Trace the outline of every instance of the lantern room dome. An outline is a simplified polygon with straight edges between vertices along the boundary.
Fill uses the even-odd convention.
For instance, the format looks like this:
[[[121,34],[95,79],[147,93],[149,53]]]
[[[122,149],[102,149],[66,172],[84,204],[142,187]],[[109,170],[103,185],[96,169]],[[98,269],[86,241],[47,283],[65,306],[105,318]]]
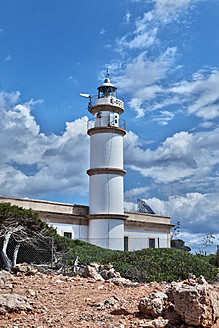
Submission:
[[[105,77],[104,83],[100,86],[97,88],[98,92],[98,98],[109,97],[111,96],[116,97],[116,92],[117,88],[111,83],[108,77],[106,79]]]

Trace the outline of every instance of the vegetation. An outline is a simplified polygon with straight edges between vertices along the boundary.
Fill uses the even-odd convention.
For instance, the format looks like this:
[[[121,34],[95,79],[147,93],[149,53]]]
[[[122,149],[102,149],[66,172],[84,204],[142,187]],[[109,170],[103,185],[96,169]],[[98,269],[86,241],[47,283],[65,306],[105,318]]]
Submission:
[[[29,246],[32,250],[33,255],[40,247],[45,251],[46,247],[48,249],[45,237],[57,234],[54,228],[50,227],[39,218],[38,214],[34,212],[30,209],[27,210],[17,206],[13,206],[9,203],[0,203],[0,234],[1,240],[0,240],[2,260],[4,265],[4,267],[7,271],[11,270],[12,266],[16,265],[17,260],[20,250],[21,246]]]
[[[173,248],[180,249],[184,251],[188,251],[187,252],[191,251],[191,248],[189,246],[185,246],[185,242],[181,239],[175,239],[171,240],[171,247]]]
[[[66,240],[65,242],[68,249],[72,254],[74,258],[78,255],[80,263],[86,265],[92,262],[98,262],[104,265],[110,263],[114,266],[115,270],[120,272],[122,276],[139,282],[162,281],[173,281],[186,279],[189,273],[193,273],[197,276],[203,275],[207,279],[215,279],[218,272],[217,268],[213,266],[202,258],[188,253],[182,250],[176,249],[167,249],[163,248],[155,249],[143,249],[138,251],[128,252],[107,250],[78,240]]]
[[[51,245],[53,244],[57,252],[61,251],[69,259],[72,265],[77,256],[81,265],[86,265],[92,262],[98,262],[103,265],[110,263],[114,266],[115,270],[120,272],[122,276],[139,282],[162,281],[173,281],[186,279],[189,273],[193,273],[197,276],[202,275],[207,279],[215,279],[218,272],[217,268],[209,263],[214,261],[203,257],[193,255],[181,249],[166,249],[162,248],[156,249],[144,249],[137,251],[130,252],[126,251],[116,251],[104,249],[79,240],[72,240],[58,235],[55,229],[40,220],[39,216],[31,210],[26,210],[22,208],[5,203],[0,205],[0,237],[1,235],[0,245],[4,262],[10,267],[14,263],[9,258],[8,246],[12,245],[15,249],[10,253],[13,258],[16,249],[16,245],[21,245],[17,252],[21,253],[21,248],[25,246],[27,251],[25,256],[18,256],[18,262],[23,261],[40,263],[45,257],[46,253],[50,262],[51,260]],[[4,260],[7,255],[7,261]]]

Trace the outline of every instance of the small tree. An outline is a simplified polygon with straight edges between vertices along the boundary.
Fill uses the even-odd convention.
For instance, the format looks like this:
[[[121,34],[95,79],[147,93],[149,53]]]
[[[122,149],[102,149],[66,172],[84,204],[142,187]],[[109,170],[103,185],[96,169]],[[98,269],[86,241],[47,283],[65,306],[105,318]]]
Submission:
[[[205,235],[207,236],[203,238],[202,243],[203,243],[203,247],[201,251],[200,250],[200,254],[203,256],[206,256],[206,250],[208,245],[213,243],[213,239],[215,239],[215,235],[214,237],[213,232],[210,232]]]
[[[175,239],[175,237],[179,235],[180,231],[179,232],[180,228],[180,222],[179,220],[171,230],[170,240],[171,238],[171,240]]]
[[[13,206],[9,203],[0,203],[0,236],[3,240],[3,243],[1,252],[4,266],[7,271],[11,271],[11,268],[16,265],[18,253],[20,248],[20,244],[30,245],[37,249],[39,242],[45,240],[45,237],[52,233],[54,234],[55,230],[51,227],[50,227],[39,218],[38,214],[32,211],[31,209],[27,210],[17,206]],[[10,241],[13,241],[15,245],[14,247],[13,254],[11,259],[8,257],[7,250]]]

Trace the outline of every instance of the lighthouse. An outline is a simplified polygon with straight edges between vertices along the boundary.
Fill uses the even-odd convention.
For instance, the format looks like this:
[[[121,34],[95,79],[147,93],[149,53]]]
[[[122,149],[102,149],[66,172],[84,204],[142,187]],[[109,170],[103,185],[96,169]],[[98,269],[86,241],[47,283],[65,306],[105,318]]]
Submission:
[[[87,95],[90,99],[88,109],[94,118],[88,121],[88,127],[87,132],[90,137],[90,168],[86,171],[89,176],[89,229],[88,234],[90,243],[106,248],[120,250],[124,250],[124,221],[127,217],[124,213],[124,195],[123,178],[126,172],[123,168],[123,138],[126,134],[125,127],[125,121],[120,118],[120,115],[124,113],[124,103],[123,99],[119,98],[116,93],[117,89],[110,81],[108,71],[103,84],[97,88],[98,92],[97,98]]]

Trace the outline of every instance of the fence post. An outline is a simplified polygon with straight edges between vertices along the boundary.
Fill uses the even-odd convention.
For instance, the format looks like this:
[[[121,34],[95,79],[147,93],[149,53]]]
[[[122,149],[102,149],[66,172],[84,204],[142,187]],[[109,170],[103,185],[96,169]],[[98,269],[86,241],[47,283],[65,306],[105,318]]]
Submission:
[[[54,251],[54,237],[52,237],[52,244],[51,248],[52,246],[51,255],[51,267],[53,270],[53,265]]]

